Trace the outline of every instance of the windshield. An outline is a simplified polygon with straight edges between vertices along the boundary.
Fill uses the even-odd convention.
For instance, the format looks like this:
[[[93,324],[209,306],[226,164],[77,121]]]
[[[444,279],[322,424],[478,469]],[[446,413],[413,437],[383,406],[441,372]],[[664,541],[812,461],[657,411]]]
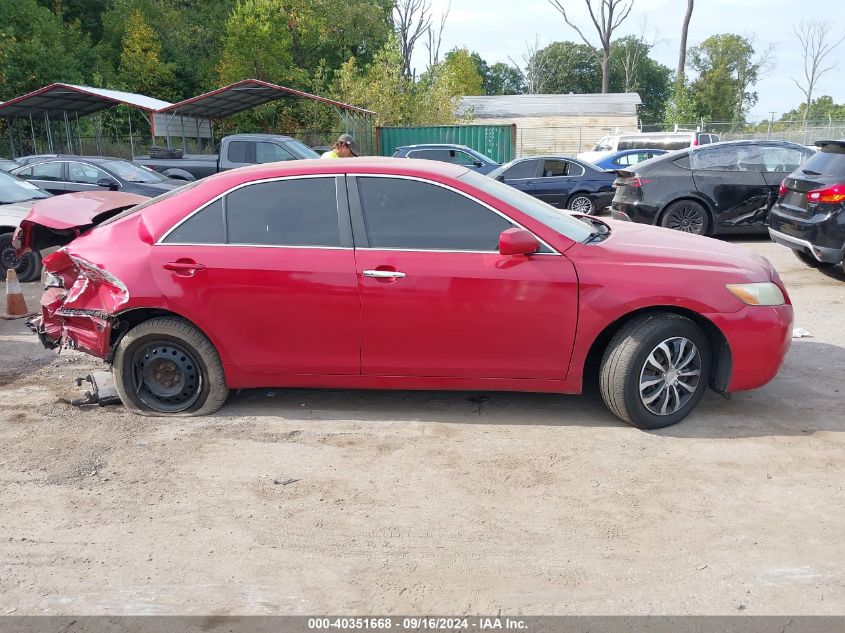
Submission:
[[[557,209],[519,190],[498,181],[486,175],[481,175],[473,171],[467,171],[460,179],[481,190],[492,195],[529,216],[562,235],[574,241],[581,242],[590,237],[593,232],[587,224],[579,220],[566,211]]]
[[[30,183],[4,172],[0,172],[0,204],[8,204],[50,197],[49,193]]]
[[[294,139],[291,139],[286,142],[286,147],[292,151],[300,157],[304,159],[319,158],[319,154],[304,144],[299,141]]]
[[[112,172],[120,178],[126,181],[134,183],[156,183],[169,181],[169,179],[156,172],[149,169],[124,160],[108,160],[100,163],[104,168]]]

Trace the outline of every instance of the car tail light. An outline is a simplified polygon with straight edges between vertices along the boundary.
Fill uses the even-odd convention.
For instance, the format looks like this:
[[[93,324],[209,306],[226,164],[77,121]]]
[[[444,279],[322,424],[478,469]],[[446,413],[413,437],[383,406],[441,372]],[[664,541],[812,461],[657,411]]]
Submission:
[[[837,184],[821,189],[809,191],[807,195],[809,202],[816,203],[838,203],[845,200],[845,184]]]
[[[780,185],[778,195],[780,196],[784,196],[789,190],[786,185],[786,180],[784,180]]]
[[[653,179],[647,178],[642,178],[638,176],[633,177],[625,178],[621,180],[619,184],[630,187],[637,188],[641,188],[645,184],[651,183]]]

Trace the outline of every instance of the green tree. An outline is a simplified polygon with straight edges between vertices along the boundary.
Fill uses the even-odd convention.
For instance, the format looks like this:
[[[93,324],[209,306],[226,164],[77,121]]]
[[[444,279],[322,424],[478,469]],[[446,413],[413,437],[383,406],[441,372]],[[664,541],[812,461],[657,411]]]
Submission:
[[[0,99],[6,100],[54,82],[82,83],[87,79],[87,71],[92,67],[92,59],[90,42],[77,26],[66,24],[46,7],[41,6],[34,0],[0,0]]]
[[[574,93],[578,94],[599,92],[601,85],[601,67],[594,49],[587,45],[566,41],[552,43],[534,53],[528,61],[528,80],[534,86],[537,93],[558,94]]]
[[[735,34],[722,34],[709,37],[689,52],[690,64],[699,75],[691,86],[692,94],[702,115],[713,121],[743,121],[746,110],[757,102],[757,93],[751,90],[768,64],[769,51],[765,51],[761,56],[755,57],[755,51],[751,39]]]
[[[639,113],[643,123],[655,123],[663,120],[666,103],[672,93],[671,70],[649,57],[652,46],[639,37],[628,36],[614,41],[611,48],[610,67],[610,92],[636,92],[640,95],[642,102]]]
[[[440,64],[439,72],[444,75],[442,80],[447,82],[446,88],[449,92],[458,96],[471,96],[484,94],[484,79],[483,72],[487,70],[487,65],[477,53],[471,53],[465,48],[456,48],[446,54],[444,61]]]
[[[484,93],[487,95],[508,95],[521,94],[525,92],[525,82],[519,70],[510,65],[499,62],[490,66],[484,78]]]
[[[836,104],[832,97],[826,95],[813,99],[807,112],[807,103],[802,103],[796,108],[785,113],[781,116],[780,121],[803,121],[806,112],[808,121],[812,121],[845,120],[845,104]]]
[[[665,105],[664,122],[668,125],[689,125],[698,121],[699,116],[697,111],[695,102],[683,78],[675,79],[670,96]]]
[[[470,66],[477,75],[474,64],[467,54],[458,55],[459,63],[449,64],[445,61],[430,69],[416,83],[402,73],[402,57],[398,39],[392,36],[369,65],[363,67],[353,58],[346,62],[336,74],[333,93],[339,100],[375,111],[377,115],[376,125],[420,125],[449,124],[458,121],[455,113],[460,95],[456,93],[465,87],[466,66]]]
[[[135,11],[127,20],[118,75],[121,87],[129,91],[168,99],[173,97],[173,64],[162,60],[160,40],[139,11]]]

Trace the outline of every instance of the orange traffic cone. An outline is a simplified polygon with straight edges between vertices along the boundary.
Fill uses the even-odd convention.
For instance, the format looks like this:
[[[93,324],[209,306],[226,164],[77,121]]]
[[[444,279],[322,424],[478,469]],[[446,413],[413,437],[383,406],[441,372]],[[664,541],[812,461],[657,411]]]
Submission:
[[[26,305],[21,286],[14,269],[8,269],[6,279],[6,314],[0,316],[5,319],[15,319],[25,317],[31,314]]]

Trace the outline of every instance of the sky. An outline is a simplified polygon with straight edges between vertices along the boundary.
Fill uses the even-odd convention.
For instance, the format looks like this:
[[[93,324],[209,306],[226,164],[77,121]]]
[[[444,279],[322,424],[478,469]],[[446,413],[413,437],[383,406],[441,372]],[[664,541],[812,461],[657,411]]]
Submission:
[[[774,66],[755,86],[760,101],[749,111],[748,119],[756,121],[776,117],[798,106],[805,98],[792,79],[803,77],[803,53],[791,28],[803,20],[823,20],[831,24],[831,35],[845,36],[845,0],[696,0],[687,45],[693,46],[716,33],[735,33],[753,37],[757,52],[773,45]],[[560,14],[545,0],[451,0],[451,9],[443,34],[441,54],[455,47],[465,47],[480,54],[488,63],[505,62],[512,58],[521,64],[528,44],[538,39],[540,47],[561,40],[581,41],[577,33],[566,24]],[[618,31],[619,35],[639,34],[644,27],[646,40],[656,40],[651,57],[674,70],[677,66],[681,27],[687,4],[686,0],[634,0],[634,9]],[[824,75],[815,95],[831,95],[836,103],[845,103],[845,42],[827,58],[837,66]],[[566,7],[572,6],[570,19],[578,24],[589,39],[595,33],[582,0],[563,0]],[[414,62],[419,72],[425,68],[428,53],[420,40],[414,53]],[[449,4],[449,0],[430,0],[436,21]]]

